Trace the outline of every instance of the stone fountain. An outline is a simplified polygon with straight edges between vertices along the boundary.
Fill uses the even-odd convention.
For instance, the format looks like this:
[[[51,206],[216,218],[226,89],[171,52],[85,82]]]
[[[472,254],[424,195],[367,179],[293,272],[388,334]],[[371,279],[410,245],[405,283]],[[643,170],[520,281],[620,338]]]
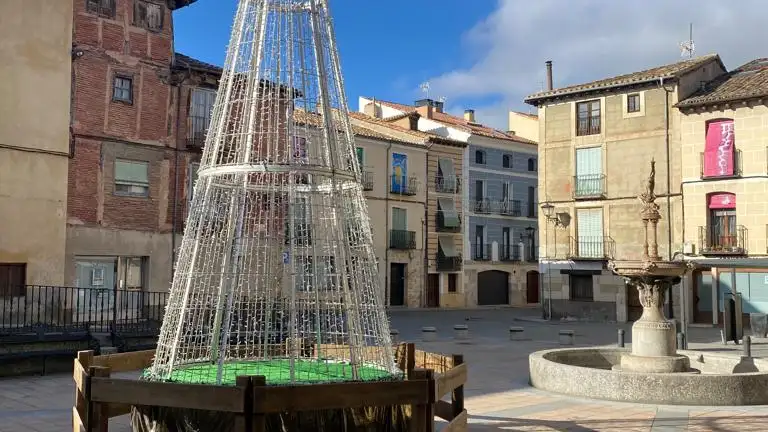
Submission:
[[[651,171],[646,183],[645,191],[638,196],[642,203],[641,218],[644,228],[644,241],[642,261],[628,261],[614,260],[609,263],[609,268],[616,274],[623,277],[629,285],[636,287],[643,310],[642,316],[632,325],[632,352],[622,355],[620,365],[614,366],[622,371],[651,373],[672,372],[682,372],[690,370],[690,364],[687,356],[676,354],[676,327],[674,322],[666,319],[662,309],[666,293],[671,293],[671,287],[679,282],[690,267],[684,262],[663,261],[658,254],[657,229],[661,217],[654,190],[655,186],[655,161],[651,160]]]
[[[637,289],[643,309],[642,317],[632,326],[631,351],[621,347],[607,346],[542,350],[529,355],[530,384],[538,389],[573,396],[607,400],[661,404],[696,405],[768,405],[768,360],[721,353],[676,350],[676,325],[665,318],[662,308],[666,294],[689,269],[687,263],[662,260],[658,255],[657,226],[661,218],[654,191],[655,183],[655,162],[651,161],[651,173],[639,198],[642,204],[640,215],[645,231],[642,260],[616,260],[609,262],[609,268]]]

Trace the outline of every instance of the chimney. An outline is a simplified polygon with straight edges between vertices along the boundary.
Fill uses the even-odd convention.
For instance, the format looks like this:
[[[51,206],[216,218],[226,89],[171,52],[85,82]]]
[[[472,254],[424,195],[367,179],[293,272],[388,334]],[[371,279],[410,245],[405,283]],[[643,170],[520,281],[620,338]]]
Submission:
[[[467,122],[472,123],[476,122],[475,121],[475,111],[472,109],[466,109],[464,112],[464,118]]]
[[[420,115],[429,119],[432,119],[433,115],[435,102],[430,99],[423,99],[415,101],[416,110]]]
[[[547,81],[547,85],[546,90],[548,91],[552,91],[553,89],[553,81],[552,66],[552,62],[553,61],[549,60],[545,62],[546,68]]]

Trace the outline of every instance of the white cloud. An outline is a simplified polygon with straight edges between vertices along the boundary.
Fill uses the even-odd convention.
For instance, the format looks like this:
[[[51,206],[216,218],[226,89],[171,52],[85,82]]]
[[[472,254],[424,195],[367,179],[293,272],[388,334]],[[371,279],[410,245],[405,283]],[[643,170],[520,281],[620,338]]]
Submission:
[[[755,58],[768,56],[763,50],[768,39],[766,0],[739,0],[732,2],[717,0],[648,0],[642,1],[612,0],[499,0],[496,10],[464,35],[463,43],[469,63],[466,68],[449,71],[430,79],[432,93],[447,96],[453,112],[468,107],[466,100],[489,97],[502,101],[483,106],[474,106],[479,121],[505,129],[508,109],[529,110],[522,100],[527,95],[541,90],[545,80],[544,61],[553,60],[555,88],[644,69],[681,60],[678,43],[688,38],[689,23],[693,22],[697,54],[718,53],[730,69]]]

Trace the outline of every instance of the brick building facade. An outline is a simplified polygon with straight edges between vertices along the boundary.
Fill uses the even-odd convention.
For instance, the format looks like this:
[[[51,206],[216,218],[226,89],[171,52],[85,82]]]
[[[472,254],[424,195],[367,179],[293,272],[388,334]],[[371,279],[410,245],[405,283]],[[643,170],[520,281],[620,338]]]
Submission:
[[[166,290],[172,278],[174,254],[180,243],[186,209],[210,114],[220,69],[173,52],[173,11],[194,2],[190,0],[77,0],[74,4],[71,132],[74,150],[69,166],[65,284],[85,288]]]

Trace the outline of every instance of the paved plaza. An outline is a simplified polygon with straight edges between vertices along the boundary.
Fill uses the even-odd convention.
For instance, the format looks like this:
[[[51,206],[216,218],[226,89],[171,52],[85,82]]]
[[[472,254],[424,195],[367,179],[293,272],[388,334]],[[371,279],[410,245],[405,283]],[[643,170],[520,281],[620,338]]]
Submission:
[[[528,384],[528,356],[532,351],[557,347],[558,329],[573,329],[576,335],[576,346],[615,344],[619,325],[569,322],[547,323],[534,319],[538,311],[531,309],[501,309],[468,311],[395,311],[392,315],[393,327],[399,330],[401,339],[417,342],[419,348],[428,351],[463,354],[470,367],[469,381],[465,387],[466,404],[471,416],[469,430],[474,431],[749,431],[765,430],[768,419],[768,406],[748,407],[698,407],[662,406],[595,401],[555,395],[532,389]],[[71,375],[0,379],[0,432],[53,431],[71,430],[70,418],[74,393]],[[722,346],[718,329],[692,328],[689,333],[690,348],[711,351],[732,351],[737,354],[741,348],[732,344]],[[468,324],[471,334],[471,343],[457,343],[452,338],[453,324]],[[440,338],[435,342],[419,342],[421,326],[436,326]],[[111,419],[110,432],[130,432],[128,416]],[[508,330],[510,325],[525,327],[526,341],[509,341]],[[754,356],[768,356],[768,341],[760,340],[753,344]],[[622,325],[629,341],[630,325]]]

